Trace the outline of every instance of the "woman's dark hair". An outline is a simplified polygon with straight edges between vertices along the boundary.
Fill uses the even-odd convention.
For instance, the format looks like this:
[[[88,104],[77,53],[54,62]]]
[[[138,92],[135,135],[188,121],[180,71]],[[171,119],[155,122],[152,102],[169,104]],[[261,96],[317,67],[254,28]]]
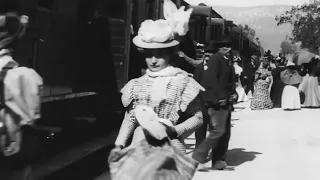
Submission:
[[[170,57],[170,64],[177,64],[177,60],[179,56],[175,53],[178,51],[178,47],[176,46],[174,47],[173,47],[158,49],[158,50],[165,51],[166,51],[166,52]],[[156,50],[157,49],[151,49],[137,48],[141,58],[144,59],[146,58],[146,53],[148,53],[148,51]],[[148,66],[144,63],[143,62],[145,68],[146,67]]]
[[[162,51],[167,51],[168,54],[173,54],[178,51],[178,47],[176,46],[167,48],[158,49]],[[140,53],[144,53],[148,51],[155,50],[157,49],[149,49],[139,48],[140,47],[137,48]]]

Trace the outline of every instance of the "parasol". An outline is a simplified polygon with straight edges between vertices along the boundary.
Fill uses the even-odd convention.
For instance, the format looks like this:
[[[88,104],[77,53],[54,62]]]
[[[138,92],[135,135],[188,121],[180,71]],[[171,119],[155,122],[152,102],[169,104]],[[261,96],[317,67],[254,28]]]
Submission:
[[[285,70],[280,73],[280,77],[283,82],[288,85],[292,85],[301,83],[302,82],[302,78],[298,73],[297,71],[293,70],[285,69],[287,70]]]
[[[312,53],[311,53],[308,51],[304,49],[299,51],[295,53],[294,52],[293,58],[293,62],[297,65],[301,65],[305,63],[309,63],[313,57],[314,58],[316,55]]]

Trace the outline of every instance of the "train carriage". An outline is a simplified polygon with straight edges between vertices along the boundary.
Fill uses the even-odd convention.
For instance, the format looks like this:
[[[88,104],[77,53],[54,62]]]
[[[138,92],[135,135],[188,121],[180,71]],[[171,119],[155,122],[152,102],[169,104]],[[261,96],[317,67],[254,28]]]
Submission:
[[[66,178],[89,179],[105,170],[106,160],[100,157],[106,155],[121,124],[124,110],[121,104],[119,91],[128,80],[132,78],[133,67],[141,60],[135,56],[131,42],[132,34],[137,32],[141,22],[147,19],[156,19],[163,18],[163,0],[119,0],[115,1],[95,0],[3,0],[12,3],[10,10],[16,10],[29,16],[30,24],[25,36],[21,40],[13,56],[21,65],[33,68],[43,77],[45,85],[42,103],[42,117],[35,126],[40,138],[36,152],[40,152],[38,164],[34,168],[35,179],[62,179]],[[233,49],[239,51],[250,51],[249,43],[237,34],[233,22],[224,19],[210,7],[202,6],[190,6],[182,0],[172,0],[179,6],[183,5],[194,9],[190,23],[190,33],[194,40],[211,48],[221,41],[227,41],[233,43]],[[86,170],[87,164],[96,164],[97,169]],[[80,169],[86,169],[82,174]]]

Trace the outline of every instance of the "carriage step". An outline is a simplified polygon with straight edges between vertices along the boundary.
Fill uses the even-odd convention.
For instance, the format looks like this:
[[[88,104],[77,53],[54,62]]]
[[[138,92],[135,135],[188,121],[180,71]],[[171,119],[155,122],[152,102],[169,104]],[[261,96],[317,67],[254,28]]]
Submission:
[[[37,180],[50,180],[65,179],[90,180],[102,173],[106,171],[108,166],[107,163],[107,157],[109,152],[113,146],[113,144],[118,132],[116,131],[101,137],[95,138],[79,146],[66,151],[59,154],[55,157],[45,162],[34,166],[33,171],[33,177]]]

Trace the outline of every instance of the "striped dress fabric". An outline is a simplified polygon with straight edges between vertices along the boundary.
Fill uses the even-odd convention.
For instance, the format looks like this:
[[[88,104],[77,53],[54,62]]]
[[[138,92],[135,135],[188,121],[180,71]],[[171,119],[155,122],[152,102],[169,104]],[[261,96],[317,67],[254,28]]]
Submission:
[[[173,123],[178,134],[178,138],[171,140],[172,145],[182,152],[185,152],[185,148],[184,139],[193,133],[197,128],[201,126],[203,122],[201,109],[198,95],[201,89],[203,89],[193,78],[186,73],[178,73],[171,76],[165,76],[151,77],[147,74],[137,79],[133,79],[127,83],[121,91],[122,93],[122,102],[125,108],[127,106],[127,112],[121,126],[116,142],[116,144],[126,145],[131,137],[132,139],[130,146],[135,145],[142,140],[146,138],[135,117],[133,109],[138,105],[146,105],[153,108],[159,118],[168,119]],[[159,102],[155,102],[151,100],[152,94],[151,90],[153,85],[157,81],[166,81],[169,77],[169,82],[166,87],[165,98]],[[185,112],[186,118],[182,121],[179,119],[181,112]]]

